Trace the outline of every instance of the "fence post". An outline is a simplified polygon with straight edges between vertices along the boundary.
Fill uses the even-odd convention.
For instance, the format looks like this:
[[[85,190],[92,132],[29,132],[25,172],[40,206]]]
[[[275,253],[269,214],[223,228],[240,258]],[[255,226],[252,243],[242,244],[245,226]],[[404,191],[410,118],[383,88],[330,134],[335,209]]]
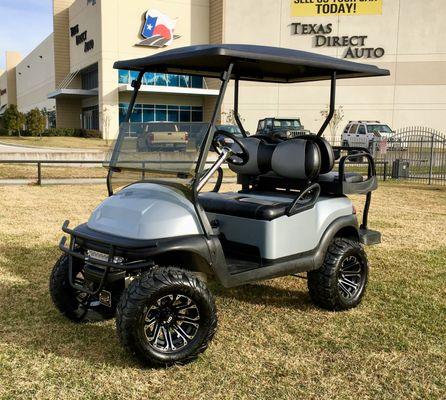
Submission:
[[[41,186],[42,182],[41,164],[41,163],[42,162],[38,162],[37,165],[37,185]]]
[[[434,134],[432,134],[431,137],[430,157],[429,164],[429,179],[428,184],[431,185],[433,168],[433,157],[434,139]]]
[[[387,169],[387,160],[384,161],[383,172],[383,180],[386,181]]]

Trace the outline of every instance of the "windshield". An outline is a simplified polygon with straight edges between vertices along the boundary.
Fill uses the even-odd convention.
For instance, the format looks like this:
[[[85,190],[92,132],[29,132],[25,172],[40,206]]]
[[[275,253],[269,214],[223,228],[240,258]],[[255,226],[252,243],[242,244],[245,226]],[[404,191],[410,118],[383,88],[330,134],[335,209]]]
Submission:
[[[374,124],[370,125],[367,125],[367,129],[368,133],[378,132],[383,133],[392,133],[392,129],[387,125],[383,124]]]
[[[274,123],[274,127],[279,128],[300,128],[301,126],[300,120],[298,119],[276,119],[272,122]]]
[[[187,185],[191,184],[202,145],[210,123],[195,122],[191,123],[172,123],[168,122],[162,123],[150,122],[148,123],[122,123],[118,137],[106,159],[105,166],[113,168],[112,183],[112,188],[118,188],[133,182],[143,180],[160,180]]]

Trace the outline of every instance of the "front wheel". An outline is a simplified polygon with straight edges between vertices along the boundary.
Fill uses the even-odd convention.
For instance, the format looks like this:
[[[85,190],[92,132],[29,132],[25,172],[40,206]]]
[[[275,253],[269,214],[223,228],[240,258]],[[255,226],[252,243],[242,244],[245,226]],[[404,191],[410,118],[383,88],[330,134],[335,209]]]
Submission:
[[[216,306],[212,295],[203,282],[188,271],[172,267],[159,267],[133,280],[123,295],[117,309],[116,325],[119,338],[124,348],[144,362],[154,366],[168,366],[176,363],[183,364],[193,360],[207,348],[214,335],[217,325]]]
[[[354,240],[343,238],[335,238],[329,246],[323,265],[317,270],[308,272],[308,285],[310,296],[315,304],[322,308],[330,310],[344,310],[356,307],[361,301],[364,295],[368,278],[368,263],[366,255],[360,243]]]
[[[74,289],[69,283],[69,261],[67,255],[62,255],[53,267],[50,278],[49,287],[52,300],[57,309],[65,316],[69,319],[75,322],[79,322],[83,321],[87,313],[89,304],[89,296]],[[81,264],[77,260],[73,260],[73,278],[75,282],[82,285],[84,281],[83,269]]]

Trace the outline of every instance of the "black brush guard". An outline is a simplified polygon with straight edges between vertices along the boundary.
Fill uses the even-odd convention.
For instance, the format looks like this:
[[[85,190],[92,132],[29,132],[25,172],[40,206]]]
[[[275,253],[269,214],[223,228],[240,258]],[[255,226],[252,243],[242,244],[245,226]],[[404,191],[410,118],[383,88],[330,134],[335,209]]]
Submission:
[[[136,271],[149,268],[154,265],[153,261],[114,262],[117,253],[121,254],[127,250],[122,248],[117,245],[83,233],[68,228],[69,222],[67,219],[62,226],[62,231],[70,236],[70,242],[69,247],[66,247],[67,238],[63,236],[59,244],[60,250],[68,255],[69,277],[69,283],[74,289],[92,296],[98,295],[103,289],[107,281],[108,276],[112,270]],[[73,275],[73,258],[79,259],[86,264],[103,269],[104,271],[99,284],[95,290],[75,283]],[[108,254],[108,260],[106,261],[91,257],[81,252],[78,245],[79,241],[83,242],[96,244],[92,249],[100,248],[106,254]],[[155,242],[152,247],[157,247]]]

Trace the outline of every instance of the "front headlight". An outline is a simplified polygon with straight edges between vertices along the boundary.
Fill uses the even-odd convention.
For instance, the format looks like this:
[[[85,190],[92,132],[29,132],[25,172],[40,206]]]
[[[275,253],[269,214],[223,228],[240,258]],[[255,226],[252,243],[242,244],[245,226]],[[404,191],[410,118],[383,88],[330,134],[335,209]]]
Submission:
[[[108,262],[109,256],[108,254],[103,253],[92,250],[87,250],[87,252],[86,252],[89,257],[94,260],[94,259],[106,262]],[[114,263],[118,264],[123,262],[124,260],[124,258],[123,257],[115,256],[113,259],[113,263]]]

